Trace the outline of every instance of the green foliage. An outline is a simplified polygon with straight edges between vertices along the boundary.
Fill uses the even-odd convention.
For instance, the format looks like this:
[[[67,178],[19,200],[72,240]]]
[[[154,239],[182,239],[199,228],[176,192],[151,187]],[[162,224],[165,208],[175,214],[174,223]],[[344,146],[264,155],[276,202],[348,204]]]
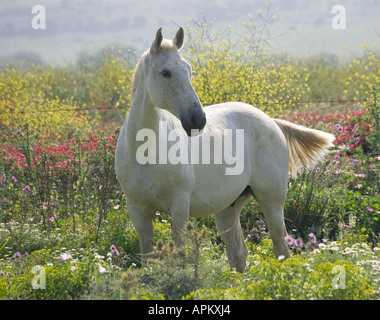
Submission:
[[[19,129],[27,122],[32,130],[36,129],[40,131],[65,133],[79,130],[88,130],[95,124],[113,121],[122,121],[130,101],[129,99],[133,66],[128,58],[130,52],[118,52],[103,50],[98,53],[96,58],[79,59],[75,65],[52,66],[32,65],[25,68],[24,64],[5,67],[0,71],[0,128],[5,130],[6,128]]]
[[[241,23],[244,30],[241,34],[236,33],[229,27],[225,30],[215,28],[214,21],[208,23],[204,17],[202,21],[193,21],[193,25],[188,27],[188,35],[189,39],[186,53],[193,69],[193,86],[204,106],[230,101],[239,101],[251,104],[273,116],[282,114],[284,105],[292,106],[309,96],[308,77],[308,69],[300,68],[293,64],[290,57],[282,58],[280,54],[273,51],[270,46],[270,39],[265,38],[264,34],[268,33],[267,27],[273,20],[274,12],[268,10],[267,15],[263,18],[263,25],[256,25],[252,20],[247,23]]]
[[[51,257],[47,257],[52,253],[44,250],[34,252],[28,256],[22,256],[14,258],[14,262],[12,264],[12,268],[7,268],[4,264],[0,262],[0,299],[23,299],[39,300],[43,299],[66,300],[78,299],[85,292],[90,280],[92,268],[90,263],[82,262],[77,262],[73,264],[58,262],[54,265],[50,262],[46,262],[47,259],[51,261]],[[45,281],[45,288],[35,289],[32,284],[33,279],[38,275],[38,271],[33,271],[33,267],[38,265],[43,268],[46,276],[43,281]],[[36,282],[38,285],[42,282]]]

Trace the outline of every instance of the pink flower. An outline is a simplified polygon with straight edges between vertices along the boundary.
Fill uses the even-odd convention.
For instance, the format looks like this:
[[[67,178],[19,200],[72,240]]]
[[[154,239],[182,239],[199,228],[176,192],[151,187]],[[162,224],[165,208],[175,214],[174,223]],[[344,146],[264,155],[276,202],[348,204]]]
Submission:
[[[119,252],[116,247],[115,245],[111,245],[110,249],[113,253],[114,255],[118,255],[119,253]]]
[[[120,205],[118,204],[114,206],[114,209],[117,210],[119,209]]]
[[[339,124],[335,124],[335,127],[338,132],[341,132],[345,129]]]
[[[98,271],[99,269],[99,273],[104,273],[108,271],[103,267],[102,266],[99,262],[98,269],[99,267]]]
[[[28,185],[27,184],[24,188],[24,192],[27,194],[31,193],[30,192],[30,186]]]
[[[60,255],[60,258],[64,261],[68,260],[69,259],[73,257],[69,254],[65,253],[64,253]]]
[[[310,233],[309,235],[311,243],[314,244],[316,243],[316,235],[315,237],[314,233]]]
[[[16,252],[13,256],[14,259],[18,260],[19,259],[21,255],[20,252]]]
[[[367,207],[367,209],[369,212],[373,212],[375,210],[373,208],[369,207]]]
[[[287,245],[291,246],[289,245],[293,245],[294,240],[291,236],[287,235],[286,235],[284,239],[285,239],[285,243],[286,241]]]

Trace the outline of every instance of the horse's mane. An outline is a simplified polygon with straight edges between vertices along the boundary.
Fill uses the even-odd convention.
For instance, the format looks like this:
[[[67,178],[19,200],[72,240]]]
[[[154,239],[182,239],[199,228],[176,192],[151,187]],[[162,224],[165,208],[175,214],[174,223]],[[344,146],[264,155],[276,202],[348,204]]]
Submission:
[[[132,79],[132,84],[131,99],[131,103],[133,102],[135,93],[137,88],[140,71],[142,65],[144,61],[150,50],[146,50],[142,55],[134,70],[133,76]]]
[[[134,70],[132,81],[131,102],[132,103],[133,102],[135,93],[137,89],[140,71],[143,63],[150,52],[150,50],[146,50],[142,55]],[[165,51],[178,50],[178,48],[174,45],[172,41],[164,39],[161,44],[160,47],[160,51]]]

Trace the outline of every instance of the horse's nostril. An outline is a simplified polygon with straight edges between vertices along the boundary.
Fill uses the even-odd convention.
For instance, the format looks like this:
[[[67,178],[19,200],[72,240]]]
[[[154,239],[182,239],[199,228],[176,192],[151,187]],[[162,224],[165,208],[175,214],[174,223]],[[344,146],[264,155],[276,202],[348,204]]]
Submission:
[[[192,128],[195,129],[203,129],[203,128],[205,125],[206,119],[204,114],[200,115],[192,115],[190,119],[190,123]]]
[[[199,120],[197,116],[196,115],[192,115],[190,120],[192,127],[197,127],[199,123]]]

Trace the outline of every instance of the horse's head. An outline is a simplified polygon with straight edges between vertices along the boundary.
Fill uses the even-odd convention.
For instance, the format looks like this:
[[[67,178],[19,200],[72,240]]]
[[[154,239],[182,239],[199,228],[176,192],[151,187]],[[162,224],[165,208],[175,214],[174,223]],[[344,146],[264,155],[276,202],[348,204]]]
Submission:
[[[184,40],[184,32],[182,27],[180,27],[173,40],[169,40],[163,39],[162,28],[159,28],[156,35],[149,52],[149,70],[146,76],[146,87],[150,98],[155,105],[170,112],[180,120],[182,125],[188,136],[194,135],[198,132],[203,129],[206,123],[206,117],[199,99],[191,83],[191,67],[187,61],[179,54],[179,50],[182,48]]]

